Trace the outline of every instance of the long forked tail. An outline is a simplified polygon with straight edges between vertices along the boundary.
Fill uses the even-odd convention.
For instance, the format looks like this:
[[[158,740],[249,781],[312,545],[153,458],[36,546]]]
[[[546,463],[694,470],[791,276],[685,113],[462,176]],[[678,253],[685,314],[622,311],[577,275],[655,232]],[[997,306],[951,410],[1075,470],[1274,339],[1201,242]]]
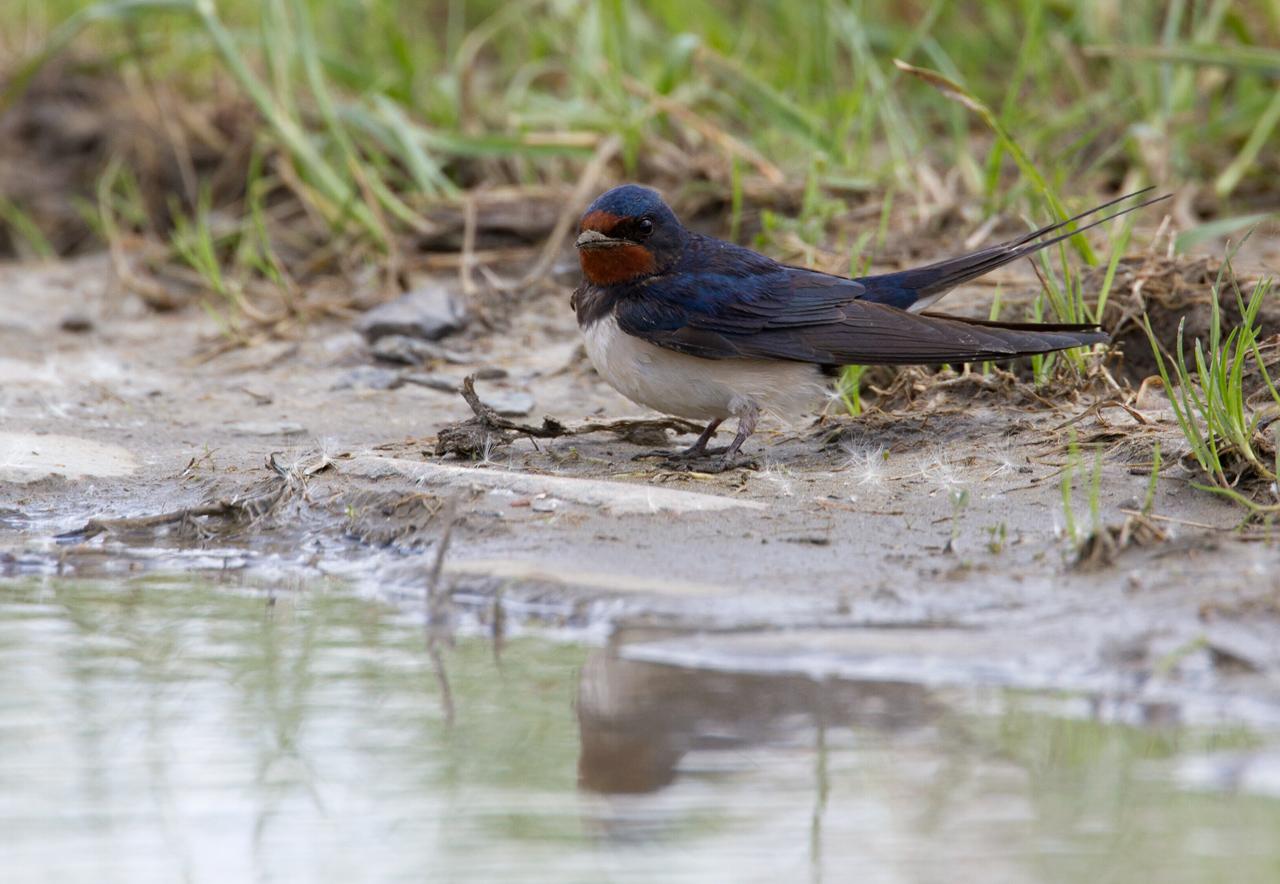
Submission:
[[[1035,230],[1022,237],[961,256],[921,267],[892,273],[860,278],[856,280],[867,288],[865,299],[917,312],[926,308],[952,288],[1105,222],[1169,198],[1168,194],[1153,198],[1102,217],[1083,226],[1042,239],[1082,219],[1129,199],[1148,192],[1153,188],[1149,187],[1116,198],[1071,218]]]

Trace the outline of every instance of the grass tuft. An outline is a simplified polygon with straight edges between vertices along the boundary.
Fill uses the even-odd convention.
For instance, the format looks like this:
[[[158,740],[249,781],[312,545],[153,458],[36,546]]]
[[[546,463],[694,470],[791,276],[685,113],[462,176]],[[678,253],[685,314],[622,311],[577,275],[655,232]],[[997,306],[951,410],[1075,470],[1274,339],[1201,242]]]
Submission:
[[[1224,496],[1244,505],[1253,514],[1280,512],[1280,503],[1276,502],[1275,485],[1280,468],[1275,437],[1275,411],[1280,408],[1280,397],[1259,347],[1258,315],[1264,302],[1273,294],[1273,279],[1259,279],[1246,299],[1240,289],[1228,259],[1214,286],[1208,341],[1195,340],[1191,353],[1187,352],[1184,340],[1185,319],[1179,327],[1175,353],[1171,358],[1161,350],[1148,317],[1144,317],[1145,328],[1176,419],[1197,467],[1209,483],[1196,486]],[[1237,300],[1242,316],[1240,325],[1224,332],[1219,301],[1226,281]],[[1249,372],[1256,373],[1270,405],[1260,408],[1244,385]],[[1265,488],[1272,502],[1263,502],[1259,487]]]

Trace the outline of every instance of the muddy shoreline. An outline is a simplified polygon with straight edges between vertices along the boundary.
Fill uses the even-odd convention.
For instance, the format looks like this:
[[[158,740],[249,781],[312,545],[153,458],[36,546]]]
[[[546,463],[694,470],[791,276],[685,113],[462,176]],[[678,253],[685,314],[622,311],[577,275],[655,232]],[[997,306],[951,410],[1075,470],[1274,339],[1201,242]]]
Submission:
[[[473,463],[434,455],[434,434],[471,413],[449,386],[478,371],[486,395],[533,398],[530,423],[550,415],[567,422],[641,415],[597,378],[580,354],[571,315],[560,298],[533,298],[502,328],[457,341],[466,361],[428,366],[434,386],[402,381],[407,369],[376,362],[348,323],[314,323],[292,341],[264,341],[209,357],[217,324],[194,310],[159,315],[111,288],[104,257],[55,264],[6,266],[0,278],[0,575],[7,579],[49,573],[88,577],[153,571],[240,570],[247,582],[332,573],[406,605],[421,604],[446,521],[454,534],[442,570],[455,619],[473,628],[567,626],[614,640],[634,660],[734,671],[946,685],[996,686],[1080,693],[1124,721],[1241,721],[1280,727],[1280,549],[1264,536],[1233,533],[1242,512],[1193,488],[1176,461],[1182,439],[1158,389],[1138,402],[1141,420],[1089,393],[1041,403],[984,378],[960,378],[892,411],[798,427],[769,424],[752,444],[761,469],[714,476],[675,472],[632,458],[642,446],[606,433],[512,443]],[[1067,449],[1071,433],[1102,451],[1096,506],[1102,524],[1119,528],[1147,503],[1150,450],[1158,440],[1169,464],[1156,485],[1148,532],[1081,569],[1069,530],[1090,531],[1093,455],[1073,465]],[[958,312],[983,300],[979,291],[957,295]],[[1063,471],[1069,470],[1070,507],[1064,506]]]

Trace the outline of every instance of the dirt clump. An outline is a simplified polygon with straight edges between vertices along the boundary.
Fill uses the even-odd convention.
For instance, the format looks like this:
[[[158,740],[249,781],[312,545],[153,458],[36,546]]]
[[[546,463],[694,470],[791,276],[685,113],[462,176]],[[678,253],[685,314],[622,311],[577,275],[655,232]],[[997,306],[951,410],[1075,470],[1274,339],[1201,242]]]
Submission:
[[[1132,256],[1120,260],[1103,319],[1103,325],[1112,335],[1112,345],[1124,353],[1119,375],[1136,385],[1159,372],[1143,323],[1144,314],[1149,317],[1154,335],[1168,354],[1176,353],[1179,328],[1183,328],[1184,348],[1191,348],[1196,340],[1209,341],[1214,289],[1218,285],[1218,302],[1224,331],[1239,325],[1242,319],[1237,290],[1219,260],[1209,257],[1168,259],[1154,256]],[[1258,318],[1261,339],[1280,334],[1280,304],[1269,298],[1261,307]],[[1101,286],[1104,269],[1096,268],[1085,277],[1085,290],[1095,290]],[[1245,298],[1252,285],[1240,280],[1239,288]]]

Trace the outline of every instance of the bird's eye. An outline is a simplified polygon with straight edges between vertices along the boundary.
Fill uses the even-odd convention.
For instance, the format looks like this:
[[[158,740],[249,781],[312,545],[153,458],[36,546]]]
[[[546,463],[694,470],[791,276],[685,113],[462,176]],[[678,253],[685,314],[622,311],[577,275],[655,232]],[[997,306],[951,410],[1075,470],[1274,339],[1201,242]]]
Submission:
[[[639,237],[646,238],[652,234],[654,226],[652,220],[648,218],[641,218],[636,225],[636,229]]]

